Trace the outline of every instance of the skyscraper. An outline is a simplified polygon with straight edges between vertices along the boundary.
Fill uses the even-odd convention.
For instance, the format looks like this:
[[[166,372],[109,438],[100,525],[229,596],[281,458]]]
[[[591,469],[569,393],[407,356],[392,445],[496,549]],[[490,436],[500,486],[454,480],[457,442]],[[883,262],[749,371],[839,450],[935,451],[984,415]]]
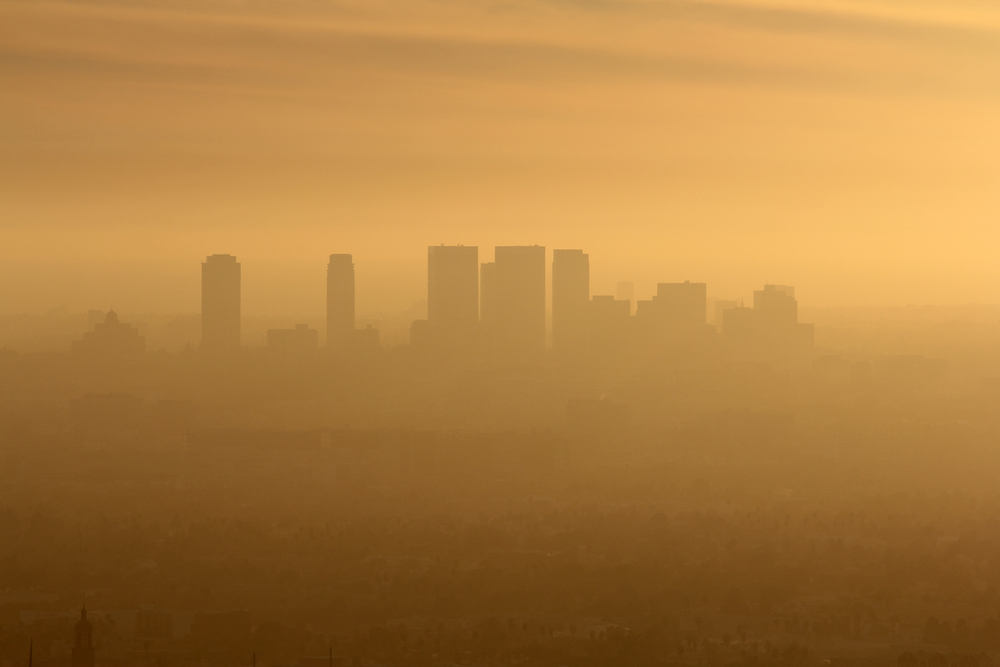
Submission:
[[[765,285],[763,290],[754,290],[754,312],[757,318],[764,354],[772,360],[780,363],[801,358],[804,354],[810,354],[813,347],[813,330],[812,325],[798,323],[798,307],[794,287],[781,285]]]
[[[713,304],[712,317],[714,325],[721,330],[724,318],[724,312],[738,307],[742,307],[742,300],[732,300],[716,299]]]
[[[464,348],[473,343],[479,317],[479,279],[478,246],[428,246],[428,326],[432,337],[437,344],[449,347],[458,345]]]
[[[656,294],[649,300],[638,300],[636,311],[636,327],[640,346],[653,355],[667,354],[676,357],[690,356],[694,347],[702,345],[710,331],[707,324],[707,291],[705,283],[686,283],[658,283]]]
[[[241,266],[233,255],[217,254],[208,257],[202,265],[202,345],[205,349],[221,351],[238,349],[240,345],[241,307]]]
[[[85,607],[81,609],[80,620],[75,624],[74,633],[74,643],[71,655],[71,667],[94,667],[95,661],[95,649],[93,639],[93,630],[90,622],[87,617],[87,613]]]
[[[754,310],[758,312],[763,327],[772,329],[777,328],[787,328],[793,326],[797,323],[797,302],[794,295],[794,287],[779,285],[765,285],[763,290],[754,290]]]
[[[553,251],[552,272],[552,343],[554,352],[563,355],[578,356],[585,352],[589,338],[588,332],[590,291],[589,278],[589,255],[580,250],[557,249]]]
[[[495,344],[495,332],[497,315],[496,306],[496,262],[485,262],[480,265],[480,325],[479,329],[481,350],[486,358],[492,358],[496,351]]]
[[[329,259],[327,277],[327,346],[339,352],[349,351],[353,345],[355,333],[355,275],[352,254],[330,254]]]
[[[794,288],[790,286],[774,285],[765,285],[763,290],[755,290],[753,308],[738,308],[727,310],[723,313],[723,337],[726,349],[731,358],[744,361],[766,362],[780,365],[805,363],[812,354],[814,343],[813,325],[798,323],[798,312]]]
[[[495,325],[496,315],[496,266],[495,262],[483,262],[480,267],[480,321],[483,328],[490,331]]]
[[[703,330],[707,322],[707,288],[705,283],[693,283],[686,281],[682,283],[661,283],[657,285],[657,293],[653,300],[658,302],[668,329],[684,331],[695,330]]]
[[[616,360],[622,357],[627,347],[630,328],[630,301],[618,299],[611,295],[595,295],[589,303],[590,337],[589,341],[594,358],[600,360]]]
[[[303,354],[318,349],[318,330],[310,328],[307,324],[297,324],[294,328],[276,329],[268,329],[267,334],[267,347],[270,351],[282,354]]]
[[[544,354],[545,342],[545,248],[541,246],[498,246],[495,251],[496,295],[496,323],[495,330],[496,350],[501,360],[511,363],[539,363]]]
[[[634,312],[635,298],[635,294],[634,283],[630,281],[621,281],[617,282],[616,299],[621,300],[629,301],[630,305],[630,314]]]

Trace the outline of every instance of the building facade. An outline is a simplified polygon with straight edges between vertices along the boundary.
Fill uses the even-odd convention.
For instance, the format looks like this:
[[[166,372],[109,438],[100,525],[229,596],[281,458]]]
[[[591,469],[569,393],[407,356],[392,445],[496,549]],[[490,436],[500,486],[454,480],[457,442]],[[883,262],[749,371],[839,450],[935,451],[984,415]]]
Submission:
[[[496,353],[501,361],[516,364],[537,364],[543,359],[545,347],[545,248],[541,246],[498,246],[495,251],[496,308],[495,339]]]
[[[355,300],[355,270],[352,254],[330,254],[327,270],[327,342],[328,347],[339,352],[351,351],[354,343],[356,321]]]
[[[241,341],[241,266],[237,261],[235,256],[219,254],[208,257],[202,266],[202,347],[214,351],[229,351],[239,349]]]
[[[565,356],[579,356],[585,353],[589,340],[589,308],[590,294],[589,271],[589,255],[580,250],[565,249],[557,249],[553,251],[552,271],[552,345],[554,353]]]

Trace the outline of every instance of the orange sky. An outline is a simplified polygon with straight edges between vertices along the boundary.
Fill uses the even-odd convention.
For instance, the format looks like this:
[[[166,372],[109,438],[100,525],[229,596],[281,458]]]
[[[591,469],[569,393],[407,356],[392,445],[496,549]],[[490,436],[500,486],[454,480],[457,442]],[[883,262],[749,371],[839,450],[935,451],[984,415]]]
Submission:
[[[278,3],[248,0],[123,0],[58,2],[0,0],[0,313],[45,310],[52,306],[188,312],[198,310],[198,264],[207,253],[230,252],[244,262],[244,309],[251,313],[320,312],[326,254],[352,251],[358,267],[359,312],[404,307],[423,294],[426,244],[477,243],[488,260],[494,244],[538,244],[583,248],[591,254],[593,292],[609,293],[618,279],[634,279],[641,297],[658,281],[705,280],[712,296],[747,296],[764,281],[795,284],[804,305],[1000,302],[1000,6],[993,0],[810,1],[586,0],[294,0]]]

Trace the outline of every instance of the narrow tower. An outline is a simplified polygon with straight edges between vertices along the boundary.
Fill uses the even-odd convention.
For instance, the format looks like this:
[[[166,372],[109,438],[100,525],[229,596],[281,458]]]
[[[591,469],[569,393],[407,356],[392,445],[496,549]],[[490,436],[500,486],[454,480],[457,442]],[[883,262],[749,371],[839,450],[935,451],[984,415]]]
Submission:
[[[563,356],[578,357],[583,354],[589,342],[590,287],[589,282],[589,255],[580,250],[564,249],[557,249],[553,251],[552,272],[552,345],[555,352]]]
[[[534,365],[542,361],[545,348],[545,248],[541,246],[497,246],[495,250],[495,312],[496,316],[495,335],[497,353],[503,362],[521,365]]]
[[[217,351],[238,349],[240,345],[241,305],[241,266],[236,260],[236,256],[217,254],[208,257],[202,265],[202,346],[207,349]]]
[[[72,650],[71,667],[94,667],[95,661],[95,652],[93,643],[92,626],[90,622],[87,618],[87,612],[85,606],[81,610],[81,615],[80,619],[75,626],[75,642]]]
[[[447,246],[428,246],[428,325],[435,344],[453,356],[469,349],[474,341],[479,315],[479,279],[478,246]]]
[[[327,346],[338,352],[346,352],[352,349],[355,333],[355,274],[352,254],[331,254],[329,258],[327,278]]]

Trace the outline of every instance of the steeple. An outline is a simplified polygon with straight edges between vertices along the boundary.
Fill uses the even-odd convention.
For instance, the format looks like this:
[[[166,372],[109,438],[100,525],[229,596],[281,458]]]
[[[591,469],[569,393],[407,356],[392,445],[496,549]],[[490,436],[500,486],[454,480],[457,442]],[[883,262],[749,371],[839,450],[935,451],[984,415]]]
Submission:
[[[92,627],[90,622],[87,618],[87,612],[84,605],[81,609],[81,615],[80,619],[75,626],[75,642],[72,651],[72,667],[94,667],[94,651]]]

